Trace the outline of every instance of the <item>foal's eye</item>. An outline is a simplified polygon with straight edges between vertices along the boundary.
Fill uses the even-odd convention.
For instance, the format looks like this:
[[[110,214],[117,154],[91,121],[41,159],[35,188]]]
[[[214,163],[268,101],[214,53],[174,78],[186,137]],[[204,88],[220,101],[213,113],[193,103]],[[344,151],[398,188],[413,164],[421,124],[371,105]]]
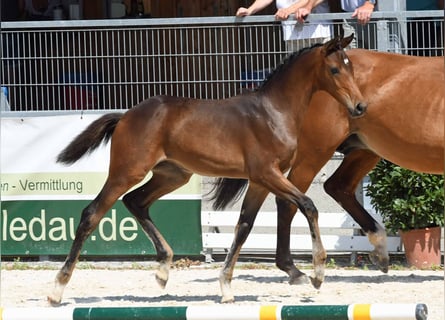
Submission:
[[[339,73],[339,69],[335,67],[334,67],[332,68],[331,69],[331,73],[334,75]]]

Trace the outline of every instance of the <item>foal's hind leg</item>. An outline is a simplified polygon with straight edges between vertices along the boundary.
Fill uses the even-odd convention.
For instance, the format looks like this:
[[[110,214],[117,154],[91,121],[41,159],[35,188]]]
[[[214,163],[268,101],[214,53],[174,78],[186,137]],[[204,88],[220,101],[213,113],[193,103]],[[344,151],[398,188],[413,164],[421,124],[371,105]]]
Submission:
[[[81,249],[85,241],[96,228],[102,218],[122,194],[131,186],[131,181],[129,184],[113,183],[111,179],[108,179],[98,196],[82,211],[81,219],[76,231],[75,238],[73,242],[69,253],[63,266],[57,274],[55,281],[55,286],[52,294],[48,296],[48,301],[53,305],[60,304],[64,290],[71,277],[77,261],[79,257]]]
[[[226,257],[223,268],[220,273],[219,280],[222,294],[222,298],[221,302],[234,302],[234,297],[231,288],[231,282],[233,274],[233,270],[239,255],[242,246],[249,234],[253,226],[253,224],[258,212],[269,191],[258,185],[250,184],[243,202],[239,219],[235,231],[235,236],[229,252]]]
[[[367,235],[370,242],[376,248],[370,254],[370,258],[373,263],[379,267],[382,272],[388,272],[389,256],[387,249],[387,238],[385,229],[370,215],[356,199],[355,192],[357,186],[361,180],[378,162],[380,158],[372,152],[367,150],[357,149],[347,154],[339,167],[329,179],[324,184],[325,191],[339,203],[353,218],[362,228]]]
[[[136,218],[152,242],[157,252],[157,260],[160,264],[159,268],[156,274],[156,279],[159,285],[164,288],[168,280],[169,272],[172,262],[173,256],[173,252],[171,248],[154,224],[149,214],[148,209],[155,200],[187,183],[192,175],[191,173],[172,163],[168,162],[162,162],[155,167],[152,171],[153,175],[149,181],[142,186],[124,196],[123,201],[127,208]]]

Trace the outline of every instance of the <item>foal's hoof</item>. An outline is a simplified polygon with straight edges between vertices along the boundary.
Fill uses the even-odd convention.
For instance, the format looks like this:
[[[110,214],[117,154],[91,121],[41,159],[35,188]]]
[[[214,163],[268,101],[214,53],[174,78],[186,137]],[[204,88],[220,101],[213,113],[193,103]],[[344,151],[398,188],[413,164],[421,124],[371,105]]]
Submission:
[[[303,273],[302,273],[297,276],[291,277],[290,276],[289,283],[291,285],[302,285],[307,284],[309,283],[309,279],[307,275]]]
[[[387,256],[383,256],[379,254],[375,251],[374,251],[369,254],[370,261],[373,262],[371,263],[380,268],[378,269],[384,273],[388,273],[389,265],[389,257]]]
[[[58,299],[51,296],[47,296],[47,300],[50,305],[54,307],[56,307],[60,305],[61,301],[61,300],[59,297]]]
[[[158,284],[162,289],[165,289],[168,279],[166,279],[157,274],[156,273],[156,277],[155,277]]]
[[[315,289],[319,289],[320,288],[322,283],[323,283],[323,281],[315,277],[310,277],[310,280]]]
[[[221,303],[226,303],[224,304],[233,303],[235,302],[234,296],[229,296],[225,297],[223,296],[221,300]]]

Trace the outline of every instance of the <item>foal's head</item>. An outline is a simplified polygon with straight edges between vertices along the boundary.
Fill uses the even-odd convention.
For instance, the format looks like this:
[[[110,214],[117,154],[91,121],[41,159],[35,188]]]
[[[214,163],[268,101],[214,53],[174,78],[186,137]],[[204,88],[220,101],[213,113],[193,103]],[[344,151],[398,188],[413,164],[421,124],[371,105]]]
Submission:
[[[341,103],[346,106],[351,116],[356,117],[363,115],[366,110],[367,106],[361,93],[355,82],[352,64],[348,57],[343,49],[352,41],[354,35],[345,38],[341,37],[336,37],[328,42],[317,48],[321,56],[322,64],[316,76],[317,85],[318,89],[326,91],[334,97]]]

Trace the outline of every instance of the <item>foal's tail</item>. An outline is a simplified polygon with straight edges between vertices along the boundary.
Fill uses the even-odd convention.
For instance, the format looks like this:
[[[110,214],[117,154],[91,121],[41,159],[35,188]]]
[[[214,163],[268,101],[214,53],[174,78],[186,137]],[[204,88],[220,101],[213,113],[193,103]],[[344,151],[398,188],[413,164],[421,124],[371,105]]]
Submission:
[[[102,142],[107,143],[110,139],[118,122],[122,117],[124,113],[108,113],[93,122],[68,145],[57,157],[57,162],[67,164],[72,164],[88,153],[92,152],[99,147]]]
[[[248,181],[249,180],[245,179],[218,178],[214,183],[214,185],[209,194],[213,194],[210,198],[211,201],[214,201],[213,206],[214,210],[222,210],[226,208],[230,204],[239,200],[242,194],[248,185]]]

